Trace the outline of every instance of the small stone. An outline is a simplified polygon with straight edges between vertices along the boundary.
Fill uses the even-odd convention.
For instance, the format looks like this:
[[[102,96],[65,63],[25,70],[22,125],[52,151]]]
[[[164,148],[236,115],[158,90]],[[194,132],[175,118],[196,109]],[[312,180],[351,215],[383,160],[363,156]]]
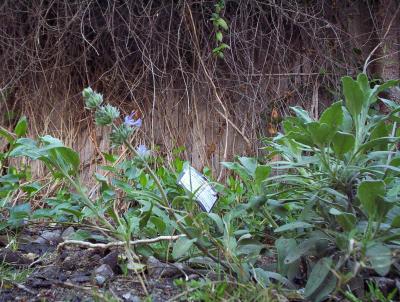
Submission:
[[[114,275],[114,274],[112,270],[108,264],[103,264],[96,268],[95,273],[101,275],[105,275],[103,276],[110,277]]]
[[[171,277],[182,274],[182,271],[176,267],[176,265],[173,266],[167,263],[163,263],[151,255],[147,260],[147,268],[149,276],[153,278],[166,277]]]
[[[59,230],[55,230],[53,231],[44,231],[34,242],[34,243],[43,244],[50,243],[51,245],[55,245],[61,242],[62,241],[61,236],[61,231]]]
[[[106,277],[105,277],[101,275],[96,275],[95,278],[96,284],[100,286],[104,286],[103,285],[106,281],[107,280]]]
[[[130,292],[127,293],[123,295],[122,294],[122,299],[123,297],[124,301],[129,302],[139,302],[142,300],[137,296],[135,295]]]
[[[101,264],[94,272],[94,278],[96,282],[99,286],[102,286],[106,281],[114,276],[114,274],[112,270],[108,264]]]
[[[61,237],[64,241],[68,239],[75,231],[75,229],[71,226],[67,228],[62,232]]]
[[[200,278],[201,277],[197,274],[191,274],[187,277],[187,281],[192,280],[196,280]]]
[[[31,261],[33,261],[38,258],[38,255],[34,253],[29,253],[25,254],[25,257]]]
[[[31,260],[21,253],[22,252],[11,250],[13,249],[3,248],[5,249],[0,249],[0,263],[2,263],[19,266],[23,266],[28,265],[32,263],[32,260]]]
[[[117,273],[118,267],[118,251],[114,250],[115,251],[112,251],[100,260],[101,265],[102,264],[106,264],[110,266],[114,273]]]
[[[70,281],[74,283],[82,283],[87,282],[91,280],[90,275],[90,273],[80,272],[74,272],[69,278]]]

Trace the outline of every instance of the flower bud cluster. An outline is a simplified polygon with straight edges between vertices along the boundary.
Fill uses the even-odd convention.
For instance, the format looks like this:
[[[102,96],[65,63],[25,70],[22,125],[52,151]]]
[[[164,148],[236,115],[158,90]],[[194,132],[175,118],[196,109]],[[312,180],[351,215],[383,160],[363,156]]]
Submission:
[[[118,109],[111,105],[107,104],[107,105],[99,107],[96,111],[95,114],[95,121],[97,125],[104,126],[110,125],[113,121],[119,117],[120,113]]]
[[[142,118],[135,118],[136,113],[134,111],[129,115],[124,118],[124,122],[117,126],[113,122],[121,115],[118,109],[110,104],[102,105],[103,101],[103,96],[100,94],[94,91],[89,87],[84,89],[82,93],[85,103],[86,108],[93,110],[95,110],[95,121],[97,125],[102,126],[106,126],[113,125],[112,131],[110,135],[110,139],[113,146],[119,146],[123,144],[128,140],[135,130],[139,129],[142,125]],[[137,150],[139,157],[143,158],[147,158],[150,154],[150,152],[144,145],[140,145]]]
[[[93,91],[90,87],[84,89],[82,94],[85,102],[85,106],[89,109],[94,110],[92,109],[96,109],[102,104],[103,100],[103,96],[102,95],[98,93]]]
[[[123,144],[130,136],[134,131],[135,129],[123,123],[118,127],[112,130],[111,134],[110,135],[110,140],[113,146],[119,146]]]

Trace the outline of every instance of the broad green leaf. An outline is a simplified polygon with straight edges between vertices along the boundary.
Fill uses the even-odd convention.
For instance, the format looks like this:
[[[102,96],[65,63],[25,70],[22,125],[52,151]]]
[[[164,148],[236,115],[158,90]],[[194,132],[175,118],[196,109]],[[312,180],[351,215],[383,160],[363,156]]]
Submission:
[[[378,209],[380,205],[380,202],[384,196],[386,190],[384,181],[379,180],[365,180],[359,185],[357,193],[359,199],[364,209],[369,217],[373,217],[378,213]]]
[[[275,272],[267,271],[264,270],[260,268],[255,268],[253,271],[253,276],[255,279],[261,286],[266,287],[270,284],[270,279],[273,279],[279,282],[284,286],[291,289],[294,289],[295,287],[290,281],[280,274]]]
[[[349,239],[348,234],[347,234],[343,232],[339,232],[341,233],[336,233],[335,243],[336,245],[341,251],[348,252],[350,246],[349,243],[350,240]]]
[[[314,293],[310,298],[310,300],[314,302],[318,302],[325,301],[329,294],[333,292],[336,287],[337,279],[333,273],[330,273],[321,286]]]
[[[389,211],[396,205],[398,198],[396,198],[391,200],[385,199],[381,200],[381,201],[378,206],[377,213],[379,218],[382,219],[386,216]]]
[[[152,202],[151,205],[151,206],[141,214],[139,224],[139,228],[142,229],[146,226],[152,214],[153,204]]]
[[[64,165],[65,168],[74,173],[77,173],[79,169],[80,162],[79,155],[73,150],[67,147],[61,146],[63,147],[56,147],[49,150],[47,151],[52,155],[52,159],[58,163]]]
[[[224,19],[220,18],[219,18],[215,20],[216,24],[225,30],[228,30],[228,25]]]
[[[116,162],[117,158],[118,157],[114,155],[109,153],[103,152],[102,153],[102,154],[106,160],[112,163]]]
[[[255,196],[251,196],[248,203],[246,205],[246,209],[251,210],[249,209],[253,209],[257,210],[260,206],[266,205],[265,204],[268,200],[268,196],[264,195],[257,195]]]
[[[305,132],[305,130],[302,130],[298,132],[289,132],[287,135],[287,137],[296,141],[302,144],[309,146],[314,146],[313,141],[310,134]]]
[[[239,157],[238,159],[239,161],[243,166],[246,170],[248,174],[254,177],[256,169],[258,164],[256,159],[255,158],[247,157]]]
[[[63,211],[69,214],[72,214],[74,216],[78,219],[80,219],[83,215],[82,211],[78,210],[76,210],[69,208],[60,208],[59,210]]]
[[[298,118],[304,123],[308,123],[313,122],[313,120],[309,115],[309,113],[305,110],[297,106],[293,107],[290,107],[295,113]]]
[[[330,127],[334,129],[337,129],[343,122],[343,117],[342,102],[340,101],[333,104],[324,111],[321,116],[319,122],[322,123],[326,124]]]
[[[139,181],[142,188],[146,188],[147,185],[149,181],[148,176],[147,174],[143,173],[142,173],[139,178]]]
[[[9,143],[10,143],[14,142],[14,138],[11,132],[10,132],[6,129],[0,126],[0,137],[4,137],[7,141]]]
[[[335,216],[336,219],[340,226],[346,231],[351,231],[354,227],[357,220],[356,216],[354,214],[342,212],[334,208],[331,208],[329,211],[330,214]]]
[[[17,136],[17,137],[21,137],[25,135],[27,131],[28,126],[27,119],[25,116],[22,116],[19,120],[14,130],[14,131]]]
[[[278,257],[278,266],[277,268],[279,273],[286,275],[287,270],[287,266],[284,261],[287,255],[291,250],[295,249],[297,244],[295,239],[291,238],[288,239],[284,238],[279,238],[279,239],[275,241],[275,246],[277,251]]]
[[[277,266],[277,270],[279,273],[288,277],[288,279],[292,281],[297,276],[300,269],[300,260],[294,261],[286,265],[285,260],[288,254],[296,248],[296,240],[292,238],[288,239],[283,238],[279,238],[275,243],[277,251],[278,257]]]
[[[214,213],[207,213],[207,214],[215,223],[217,227],[219,232],[222,233],[224,232],[224,228],[223,221],[220,217],[220,216]]]
[[[298,132],[299,131],[305,130],[305,123],[303,119],[297,117],[289,116],[284,119],[282,123],[282,126],[286,134],[292,131]],[[309,122],[313,121],[311,120],[311,118]]]
[[[35,210],[32,214],[32,219],[38,219],[49,218],[53,218],[54,220],[55,214],[55,213],[54,209],[45,208],[43,209],[39,209]]]
[[[305,291],[304,293],[306,298],[311,297],[316,291],[325,281],[325,280],[328,276],[332,263],[332,259],[330,258],[322,258],[315,264],[313,268],[306,284]]]
[[[0,176],[0,183],[12,183],[16,184],[18,183],[20,178],[19,179],[18,175],[12,174],[7,174],[3,176]]]
[[[260,268],[255,268],[253,274],[254,279],[256,280],[258,284],[265,288],[269,286],[270,282],[269,277],[267,273],[267,272]]]
[[[324,123],[312,122],[307,124],[307,129],[311,135],[311,137],[315,145],[322,146],[327,145],[330,141],[334,133],[330,127],[326,124]]]
[[[348,76],[344,76],[346,77],[342,77],[343,91],[343,92],[345,96],[346,106],[353,118],[354,119],[359,115],[362,109],[364,101],[364,94],[362,90],[360,88],[359,84],[350,77]]]
[[[155,216],[151,216],[150,221],[152,223],[156,226],[158,233],[163,233],[166,229],[166,223],[159,217]]]
[[[384,121],[380,121],[372,130],[370,136],[370,140],[376,139],[384,137],[389,137],[389,131],[388,126]]]
[[[400,81],[400,80],[390,80],[380,85],[375,85],[371,91],[371,97],[370,95],[371,100],[371,103],[375,101],[376,101],[376,96],[377,98],[378,94],[392,87],[399,85]]]
[[[370,262],[372,267],[379,275],[384,276],[388,274],[389,273],[392,260],[392,256],[390,248],[385,245],[381,243],[375,243],[367,247],[366,251],[366,255]]]
[[[279,227],[274,230],[275,233],[283,232],[287,231],[291,231],[297,229],[310,228],[314,226],[310,224],[305,222],[300,221],[296,221],[296,222],[286,224]]]
[[[332,140],[332,147],[337,156],[341,156],[349,152],[354,148],[355,140],[354,136],[351,134],[339,131],[338,131],[334,136]]]
[[[104,176],[104,175],[97,173],[94,174],[95,179],[99,182],[103,182],[107,183],[108,180],[107,177]]]
[[[371,132],[369,140],[373,140],[385,137],[389,137],[390,133],[388,127],[388,125],[383,121],[381,121],[375,126]],[[385,142],[376,145],[375,148],[375,149],[380,151],[385,150],[387,150],[387,145],[389,145]]]
[[[178,259],[182,257],[183,255],[187,253],[197,239],[189,239],[186,237],[180,237],[174,244],[172,253],[173,259],[177,260]]]
[[[392,221],[391,223],[391,227],[396,228],[400,228],[400,216],[396,216]]]
[[[221,31],[218,31],[216,34],[216,39],[218,42],[222,42],[223,38],[223,35]]]
[[[57,147],[62,147],[63,145],[62,141],[49,135],[45,135],[45,136],[40,137],[40,140],[46,144],[46,146],[49,146],[50,148]]]
[[[259,254],[264,245],[257,241],[257,240],[250,238],[245,238],[243,239],[239,239],[237,243],[236,252],[238,256],[251,256],[255,257],[259,256]]]
[[[357,77],[357,81],[359,85],[359,86],[364,94],[364,96],[367,96],[367,98],[369,94],[371,89],[370,88],[369,81],[367,75],[363,73],[359,73]]]
[[[13,207],[9,210],[9,214],[8,223],[14,226],[18,226],[18,225],[22,224],[23,221],[29,217],[31,212],[31,208],[29,203],[25,203],[23,204],[17,205]]]
[[[237,173],[243,180],[247,180],[249,178],[249,174],[247,170],[240,164],[236,162],[221,162],[221,164],[230,170],[231,170]]]
[[[398,137],[383,137],[375,139],[374,139],[367,142],[360,146],[358,150],[357,149],[356,154],[363,153],[375,147],[376,146],[383,144],[390,144],[395,143],[400,140],[400,138]]]
[[[30,194],[36,193],[38,191],[42,188],[41,184],[37,182],[35,182],[21,186],[22,191],[23,191]]]
[[[86,230],[82,230],[80,229],[76,231],[69,236],[68,239],[72,240],[76,240],[85,241],[92,238],[92,234],[88,231]]]
[[[29,203],[23,203],[25,204],[21,204],[13,206],[10,210],[10,217],[14,215],[29,215],[29,214],[31,211],[31,207]]]
[[[352,133],[354,125],[353,124],[353,120],[347,108],[342,106],[343,115],[343,119],[342,123],[339,128],[342,132]]]
[[[264,165],[258,165],[255,171],[255,173],[254,178],[256,183],[259,184],[266,179],[270,174],[272,169],[270,166]]]
[[[303,256],[308,254],[316,245],[322,239],[316,238],[311,238],[303,241],[298,244],[295,248],[290,250],[284,260],[285,265],[286,264],[290,264],[298,260]]]
[[[15,146],[9,154],[10,157],[16,157],[25,156],[32,159],[37,159],[42,155],[35,141],[31,139],[25,138],[20,138],[15,141]]]

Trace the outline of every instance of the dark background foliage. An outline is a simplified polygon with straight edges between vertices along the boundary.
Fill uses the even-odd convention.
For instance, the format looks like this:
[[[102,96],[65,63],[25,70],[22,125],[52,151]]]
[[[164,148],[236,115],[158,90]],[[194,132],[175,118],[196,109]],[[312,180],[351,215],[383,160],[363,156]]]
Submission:
[[[367,1],[327,1],[249,0],[227,1],[222,14],[230,29],[224,33],[224,42],[230,46],[223,60],[215,57],[211,52],[216,45],[211,17],[216,1],[20,1],[4,0],[0,5],[0,55],[1,123],[7,126],[14,124],[20,114],[26,114],[32,126],[31,134],[48,131],[78,149],[86,166],[101,158],[99,151],[104,149],[103,135],[95,131],[83,108],[79,91],[89,85],[103,94],[126,113],[137,109],[144,118],[146,124],[140,139],[151,146],[157,145],[168,157],[174,146],[186,146],[186,155],[197,168],[207,165],[219,170],[219,161],[231,158],[234,153],[257,153],[257,140],[276,131],[276,125],[270,122],[270,113],[275,108],[281,116],[286,114],[288,106],[296,104],[307,108],[315,118],[325,106],[340,97],[332,91],[339,91],[339,77],[345,74],[354,75],[363,68],[365,60],[370,56],[369,74],[376,78],[394,78],[399,76],[399,25],[398,4],[396,0]]]

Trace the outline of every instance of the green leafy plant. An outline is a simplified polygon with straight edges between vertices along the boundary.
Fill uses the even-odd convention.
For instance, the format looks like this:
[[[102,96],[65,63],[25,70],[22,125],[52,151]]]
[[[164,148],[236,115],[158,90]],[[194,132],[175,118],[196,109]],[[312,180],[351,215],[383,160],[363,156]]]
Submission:
[[[0,230],[9,227],[15,228],[20,227],[23,223],[27,221],[31,213],[29,202],[41,189],[42,185],[39,183],[30,179],[30,169],[28,165],[22,165],[18,168],[9,165],[9,160],[12,156],[13,151],[17,146],[17,141],[26,135],[28,127],[27,119],[23,115],[16,124],[13,133],[0,126],[0,138],[7,144],[4,150],[0,152],[0,171],[2,171],[2,175],[0,175],[0,211],[1,209]],[[19,204],[15,204],[14,199],[19,192],[24,193],[19,196]]]
[[[282,289],[276,286],[272,286],[268,288],[264,288],[250,282],[244,283],[240,283],[227,280],[217,280],[213,281],[208,279],[200,280],[195,280],[185,281],[181,279],[175,279],[174,284],[182,288],[182,292],[177,295],[172,299],[175,301],[249,301],[285,301],[285,297]]]
[[[124,242],[125,250],[128,261],[126,267],[140,273],[144,266],[140,262],[140,256],[155,256],[161,259],[183,260],[188,259],[197,265],[212,264],[213,269],[217,269],[233,275],[240,280],[249,281],[254,275],[254,265],[263,245],[253,238],[248,228],[242,228],[239,233],[235,231],[237,218],[247,210],[243,205],[230,201],[235,193],[219,184],[215,184],[223,194],[221,205],[222,215],[214,213],[207,214],[198,209],[192,192],[186,192],[177,185],[179,174],[187,164],[177,158],[174,162],[173,170],[169,169],[143,145],[135,147],[129,142],[143,122],[132,114],[119,121],[119,111],[111,105],[103,105],[103,97],[89,88],[83,91],[86,107],[95,111],[95,120],[97,125],[111,127],[111,142],[114,147],[125,145],[132,155],[119,163],[112,154],[104,154],[110,164],[102,167],[105,173],[95,175],[99,188],[98,197],[89,197],[89,192],[81,182],[79,176],[80,159],[77,153],[64,145],[57,139],[47,135],[38,138],[37,140],[21,137],[27,126],[18,125],[7,157],[25,157],[43,162],[51,173],[54,181],[65,184],[56,196],[45,199],[48,207],[31,212],[29,203],[20,204],[10,208],[7,224],[15,224],[32,219],[45,218],[61,222],[70,220],[91,224],[102,232],[102,240],[110,242]],[[252,158],[242,158],[247,175],[244,185],[249,188],[243,192],[258,192],[262,180],[267,177],[270,170],[266,166],[253,167]],[[177,242],[157,240],[151,245],[132,246],[131,241],[138,238],[153,238],[158,236],[165,237]],[[84,244],[92,235],[81,233],[72,237]],[[119,211],[117,204],[121,202],[126,202],[129,206],[125,212]],[[32,193],[36,189],[31,185]],[[250,179],[255,179],[255,186]],[[243,186],[240,182],[235,185]],[[143,280],[142,285],[146,288]]]
[[[103,110],[106,106],[101,105],[101,97],[96,96],[96,92],[86,88],[83,94],[88,108],[96,110],[95,115],[101,126],[108,126],[112,128],[111,140],[114,146],[125,145],[134,157],[106,170],[113,172],[113,177],[110,181],[100,176],[96,176],[102,184],[102,196],[106,192],[114,192],[116,187],[122,191],[126,199],[135,201],[139,206],[133,206],[122,218],[113,206],[107,212],[116,224],[121,235],[128,241],[133,235],[146,236],[153,236],[161,234],[171,234],[175,232],[182,234],[172,246],[172,251],[171,255],[174,260],[189,259],[195,262],[196,257],[201,256],[200,265],[204,260],[204,255],[207,263],[212,263],[217,268],[232,273],[238,280],[247,281],[263,270],[254,271],[254,265],[263,245],[254,239],[246,227],[236,233],[234,221],[246,212],[246,207],[242,204],[230,205],[229,209],[222,216],[215,213],[204,213],[195,208],[194,193],[186,192],[177,186],[177,181],[179,174],[187,163],[175,160],[175,171],[171,171],[162,165],[158,167],[152,167],[152,160],[151,152],[143,144],[135,148],[130,142],[129,138],[133,133],[132,129],[140,127],[143,121],[134,118],[134,113],[124,118],[124,122],[118,125],[115,121],[116,117],[115,110]],[[261,183],[269,174],[270,168],[256,163],[250,158],[240,158],[246,173],[242,175],[249,192],[260,192]],[[136,250],[144,255],[155,255],[159,257],[168,259],[170,251],[166,245]],[[216,184],[221,193],[226,192],[221,185]],[[272,278],[279,279],[278,274],[271,274]],[[268,281],[263,279],[263,287]],[[250,178],[255,181],[254,185]]]
[[[224,58],[224,52],[225,50],[231,48],[227,44],[223,42],[223,33],[224,31],[228,31],[229,27],[227,21],[221,16],[222,12],[225,7],[225,1],[223,0],[218,0],[216,4],[213,6],[215,6],[215,10],[210,20],[212,21],[215,29],[215,38],[217,45],[213,50],[213,54],[220,58]]]
[[[135,271],[146,294],[143,258],[152,256],[165,261],[185,261],[188,265],[214,271],[220,280],[180,282],[187,292],[176,298],[209,300],[278,298],[283,291],[288,296],[314,301],[322,301],[331,295],[342,294],[355,301],[352,292],[352,279],[366,280],[373,274],[381,276],[399,276],[395,265],[400,247],[400,221],[399,186],[400,160],[398,128],[400,105],[381,97],[379,93],[399,83],[393,80],[382,84],[370,82],[363,73],[355,80],[349,77],[342,78],[344,99],[329,106],[316,121],[299,107],[292,108],[296,116],[285,118],[282,123],[282,133],[266,141],[267,158],[279,156],[280,160],[263,165],[258,158],[238,157],[234,161],[221,163],[230,171],[224,184],[214,181],[208,168],[202,171],[218,193],[219,199],[212,213],[203,212],[197,205],[194,192],[187,191],[177,185],[180,174],[190,164],[179,158],[179,149],[173,162],[167,163],[144,145],[134,145],[135,135],[143,122],[133,113],[120,119],[120,110],[103,102],[103,96],[89,88],[82,91],[87,109],[94,111],[94,120],[98,126],[111,128],[110,140],[114,150],[123,145],[128,151],[125,156],[103,153],[106,162],[94,176],[98,184],[89,191],[82,183],[79,176],[80,160],[78,154],[54,137],[44,135],[35,140],[25,137],[28,127],[26,118],[21,118],[13,132],[0,128],[0,135],[8,144],[6,150],[0,153],[0,161],[3,174],[0,178],[1,229],[23,227],[28,220],[41,219],[90,225],[97,233],[81,230],[76,231],[71,238],[84,246],[90,239],[124,247],[125,257],[120,263],[124,272]],[[30,201],[45,186],[30,179],[29,165],[17,169],[8,165],[8,158],[23,157],[43,162],[52,176],[52,181],[61,184],[56,194],[44,199],[46,207],[32,211]],[[383,299],[382,291],[371,283],[367,283],[370,299]],[[276,258],[271,263],[261,264],[261,255]],[[19,191],[23,193],[18,203],[12,202]],[[377,103],[387,107],[384,113],[378,110]],[[397,293],[393,291],[387,299],[392,301]]]
[[[383,277],[390,272],[394,253],[400,247],[398,225],[400,211],[399,196],[399,153],[397,147],[398,138],[397,125],[399,117],[400,106],[392,101],[380,98],[380,93],[389,88],[397,85],[400,81],[390,81],[379,85],[368,81],[366,74],[360,74],[356,80],[349,77],[342,78],[344,102],[340,101],[333,104],[326,109],[318,120],[313,120],[306,111],[298,107],[292,107],[296,116],[286,118],[282,124],[283,131],[274,138],[266,141],[269,156],[279,155],[282,159],[270,164],[278,174],[266,180],[266,204],[275,202],[287,205],[292,214],[281,217],[281,225],[274,230],[275,234],[283,236],[275,243],[278,254],[278,271],[292,280],[299,275],[300,266],[306,266],[310,272],[304,293],[306,298],[315,301],[321,301],[336,289],[340,288],[353,278],[362,276],[362,272],[370,268]],[[384,104],[389,112],[384,114],[375,109],[377,102]]]

